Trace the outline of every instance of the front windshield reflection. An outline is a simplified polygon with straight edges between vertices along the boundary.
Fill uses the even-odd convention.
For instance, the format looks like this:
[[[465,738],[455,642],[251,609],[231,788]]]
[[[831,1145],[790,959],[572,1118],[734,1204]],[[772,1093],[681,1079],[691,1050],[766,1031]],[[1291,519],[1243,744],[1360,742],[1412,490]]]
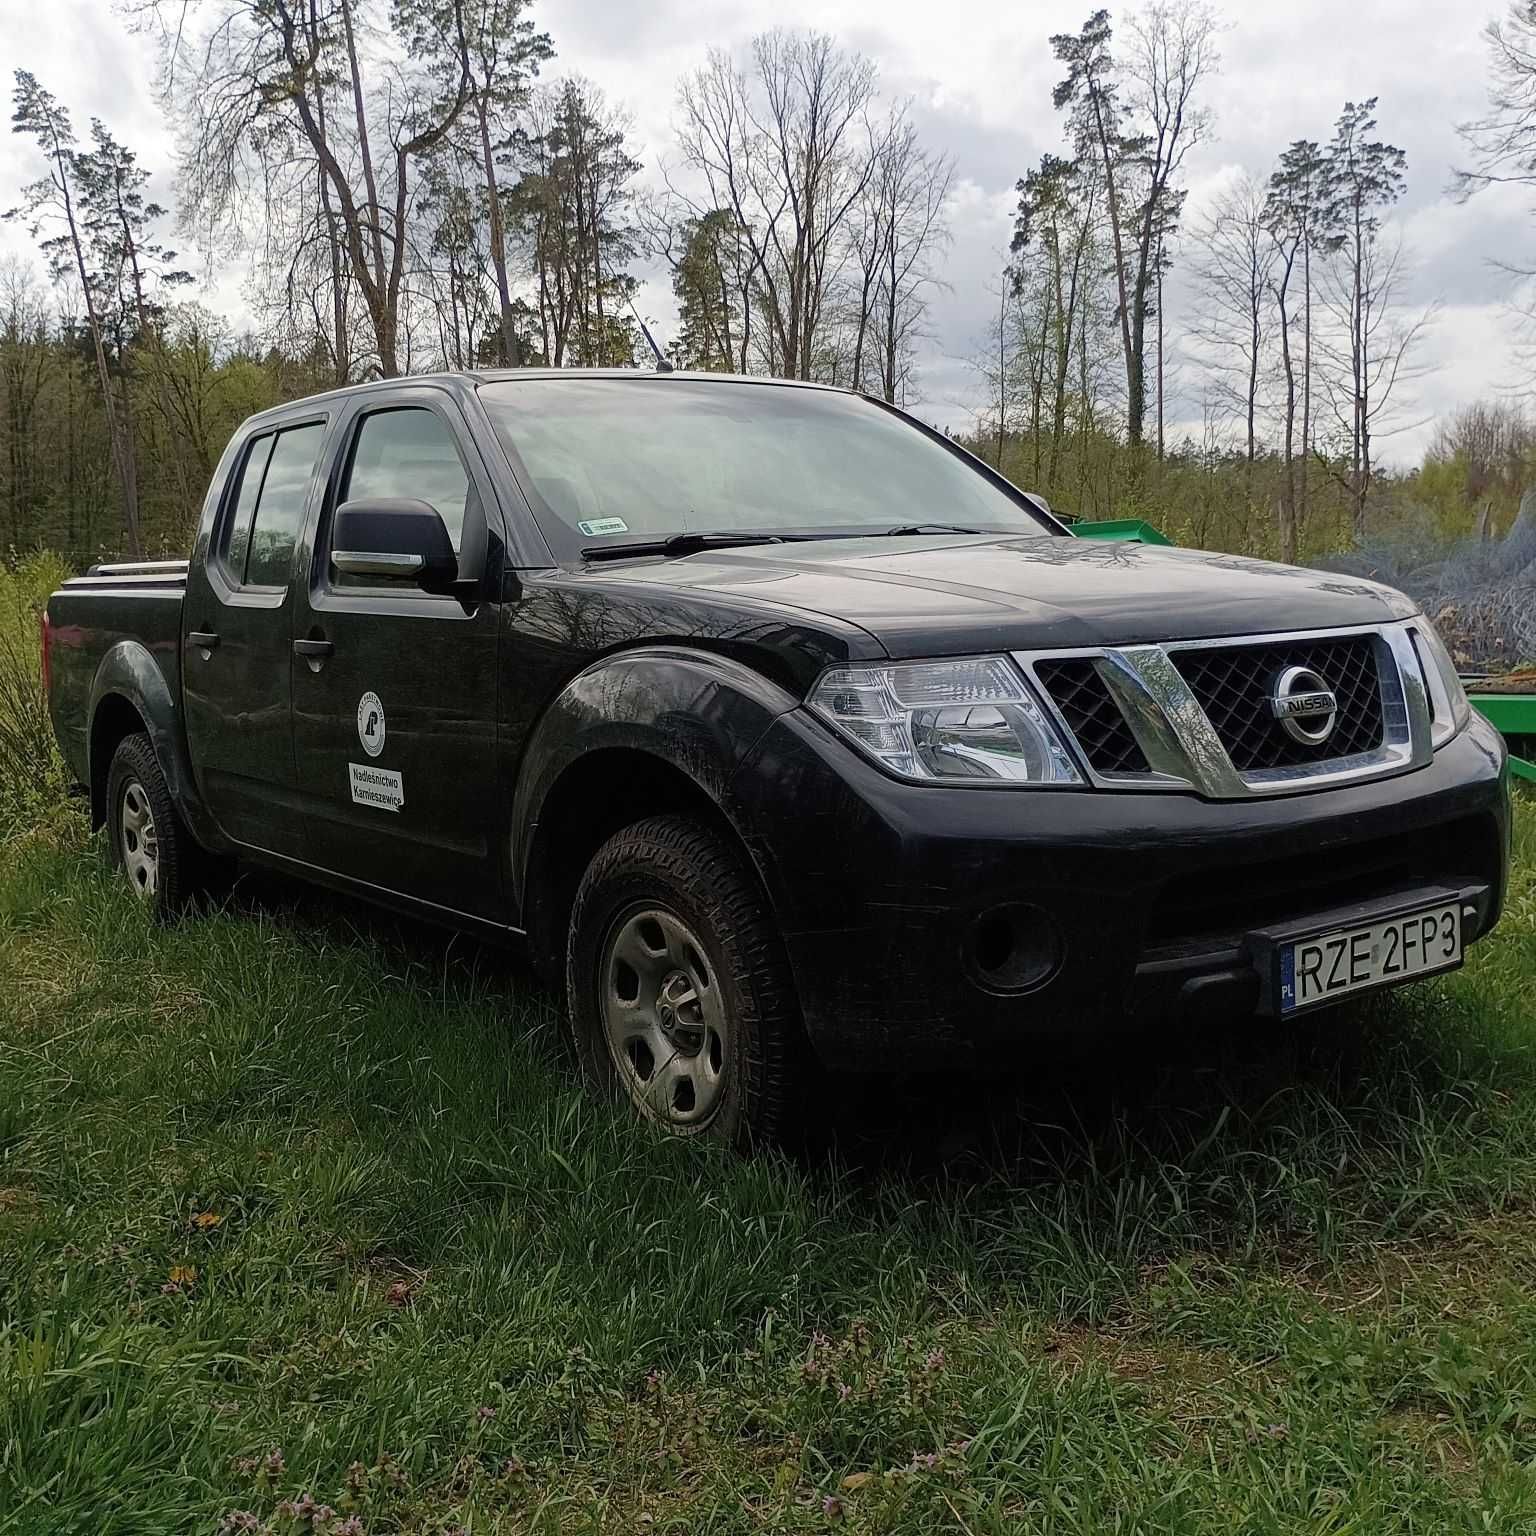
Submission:
[[[1055,530],[962,453],[879,404],[841,392],[785,385],[663,377],[534,377],[484,383],[479,394],[502,441],[522,470],[549,542],[561,553],[693,533],[866,534],[945,523],[983,532],[1046,537]]]

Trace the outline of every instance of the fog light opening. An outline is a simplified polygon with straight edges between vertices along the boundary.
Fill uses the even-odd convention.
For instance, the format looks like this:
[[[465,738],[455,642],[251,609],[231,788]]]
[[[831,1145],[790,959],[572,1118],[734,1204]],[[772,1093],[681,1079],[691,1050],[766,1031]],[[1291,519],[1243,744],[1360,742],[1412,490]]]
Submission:
[[[1019,992],[1044,984],[1056,971],[1063,955],[1060,933],[1052,918],[1044,910],[1028,904],[1010,903],[993,907],[976,916],[969,927],[966,944],[967,967],[982,986],[994,992]]]

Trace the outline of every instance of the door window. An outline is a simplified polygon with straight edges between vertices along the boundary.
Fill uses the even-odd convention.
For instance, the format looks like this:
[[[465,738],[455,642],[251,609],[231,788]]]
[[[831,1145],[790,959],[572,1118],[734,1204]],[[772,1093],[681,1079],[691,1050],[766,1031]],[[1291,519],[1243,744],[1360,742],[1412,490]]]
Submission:
[[[323,433],[323,423],[314,423],[279,432],[272,446],[255,511],[246,564],[245,584],[249,586],[285,586],[290,578],[294,548],[303,524],[308,492]]]
[[[237,585],[244,582],[253,518],[275,435],[269,433],[256,438],[250,444],[244,460],[238,493],[220,553],[227,574]]]
[[[434,507],[446,526],[456,554],[460,549],[466,506],[472,489],[449,426],[434,412],[423,408],[397,408],[364,416],[356,439],[342,500],[407,498],[424,501]]]

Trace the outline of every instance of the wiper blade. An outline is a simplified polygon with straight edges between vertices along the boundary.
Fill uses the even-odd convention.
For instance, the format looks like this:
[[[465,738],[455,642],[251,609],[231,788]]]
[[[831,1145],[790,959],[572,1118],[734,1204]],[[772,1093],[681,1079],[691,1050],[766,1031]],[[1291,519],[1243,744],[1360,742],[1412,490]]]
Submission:
[[[936,533],[971,534],[978,534],[983,531],[975,528],[943,523],[919,523],[921,524],[900,525],[884,530],[887,536],[919,535]]]
[[[827,536],[818,534],[722,531],[718,532],[682,532],[665,538],[585,547],[581,551],[582,558],[589,561],[657,555],[682,557],[706,550],[803,541]]]

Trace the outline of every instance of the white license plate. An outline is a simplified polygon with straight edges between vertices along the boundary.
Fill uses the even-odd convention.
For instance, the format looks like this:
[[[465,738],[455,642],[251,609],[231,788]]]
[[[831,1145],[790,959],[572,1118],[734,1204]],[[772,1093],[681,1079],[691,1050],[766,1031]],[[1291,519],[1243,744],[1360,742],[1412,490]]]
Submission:
[[[1374,987],[1455,967],[1462,962],[1461,903],[1452,902],[1287,943],[1279,951],[1280,1013],[1289,1013]]]

